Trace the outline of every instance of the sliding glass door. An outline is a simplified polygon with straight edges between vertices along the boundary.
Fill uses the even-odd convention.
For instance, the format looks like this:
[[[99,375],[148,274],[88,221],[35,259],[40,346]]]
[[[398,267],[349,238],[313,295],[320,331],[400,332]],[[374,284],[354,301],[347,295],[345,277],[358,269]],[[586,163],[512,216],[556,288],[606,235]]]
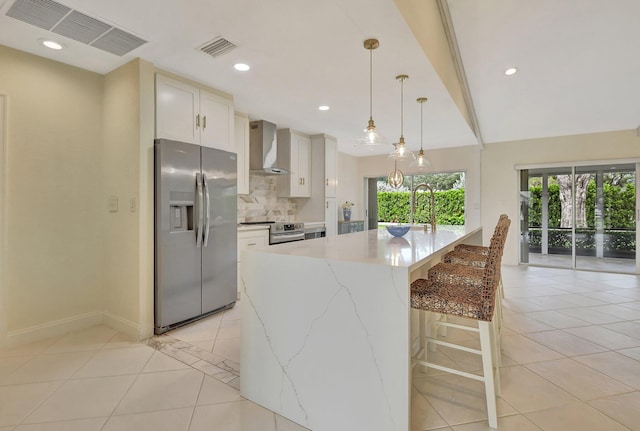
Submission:
[[[521,170],[521,262],[536,265],[614,272],[636,273],[636,168],[635,164],[601,165],[556,167]]]

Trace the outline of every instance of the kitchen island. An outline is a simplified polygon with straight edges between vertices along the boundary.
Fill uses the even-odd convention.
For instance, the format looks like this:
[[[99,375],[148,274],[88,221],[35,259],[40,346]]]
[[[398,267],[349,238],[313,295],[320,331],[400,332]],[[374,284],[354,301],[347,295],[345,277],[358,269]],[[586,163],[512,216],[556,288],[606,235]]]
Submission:
[[[436,232],[425,232],[421,229],[412,229],[404,237],[394,238],[385,230],[374,230],[254,249],[243,253],[241,314],[242,318],[241,395],[314,431],[358,430],[377,431],[410,430],[411,354],[413,343],[411,334],[410,281],[426,276],[427,269],[439,261],[441,256],[459,243],[482,244],[480,227],[438,226]]]

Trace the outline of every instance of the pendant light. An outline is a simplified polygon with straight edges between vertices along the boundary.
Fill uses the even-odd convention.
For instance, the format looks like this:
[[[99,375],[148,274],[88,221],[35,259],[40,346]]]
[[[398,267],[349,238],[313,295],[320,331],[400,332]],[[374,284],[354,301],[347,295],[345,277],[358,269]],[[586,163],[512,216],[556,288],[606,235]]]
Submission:
[[[395,78],[400,82],[401,86],[400,110],[401,116],[400,120],[401,130],[399,141],[398,143],[394,144],[394,151],[389,154],[389,157],[393,157],[394,159],[403,161],[408,160],[414,160],[415,156],[412,152],[408,150],[405,143],[405,139],[403,135],[403,108],[404,102],[403,98],[404,90],[404,81],[410,77],[407,75],[399,75]]]
[[[404,182],[404,176],[402,172],[397,169],[397,159],[394,159],[394,169],[388,176],[388,184],[393,187],[397,188],[401,187]]]
[[[421,134],[420,143],[421,141],[420,150],[418,156],[411,164],[410,167],[417,169],[419,171],[424,171],[430,166],[430,162],[426,158],[424,154],[423,145],[423,107],[424,103],[428,100],[425,96],[417,99],[417,101],[420,105],[421,119]]]
[[[363,43],[365,49],[369,50],[370,56],[370,117],[368,122],[368,126],[364,129],[365,134],[356,140],[356,145],[365,148],[374,149],[386,143],[386,140],[376,131],[376,127],[372,115],[372,50],[379,48],[379,41],[376,39],[366,39]]]

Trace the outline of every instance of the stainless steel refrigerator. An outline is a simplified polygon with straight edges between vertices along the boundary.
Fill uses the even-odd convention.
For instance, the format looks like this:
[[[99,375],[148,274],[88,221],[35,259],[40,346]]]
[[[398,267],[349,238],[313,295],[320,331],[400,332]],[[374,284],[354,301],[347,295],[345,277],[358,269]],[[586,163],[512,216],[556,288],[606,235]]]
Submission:
[[[155,158],[155,333],[159,334],[207,315],[233,306],[237,297],[237,176],[236,154],[211,148],[163,139],[156,139],[154,148]]]

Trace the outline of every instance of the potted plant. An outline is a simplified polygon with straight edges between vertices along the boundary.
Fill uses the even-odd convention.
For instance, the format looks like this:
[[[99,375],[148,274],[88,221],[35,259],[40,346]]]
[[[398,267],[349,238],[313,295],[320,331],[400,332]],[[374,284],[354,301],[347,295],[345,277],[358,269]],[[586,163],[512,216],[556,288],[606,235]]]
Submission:
[[[341,205],[343,212],[343,217],[344,221],[350,221],[351,215],[351,209],[354,204],[355,203],[348,201],[344,201],[346,202]]]

